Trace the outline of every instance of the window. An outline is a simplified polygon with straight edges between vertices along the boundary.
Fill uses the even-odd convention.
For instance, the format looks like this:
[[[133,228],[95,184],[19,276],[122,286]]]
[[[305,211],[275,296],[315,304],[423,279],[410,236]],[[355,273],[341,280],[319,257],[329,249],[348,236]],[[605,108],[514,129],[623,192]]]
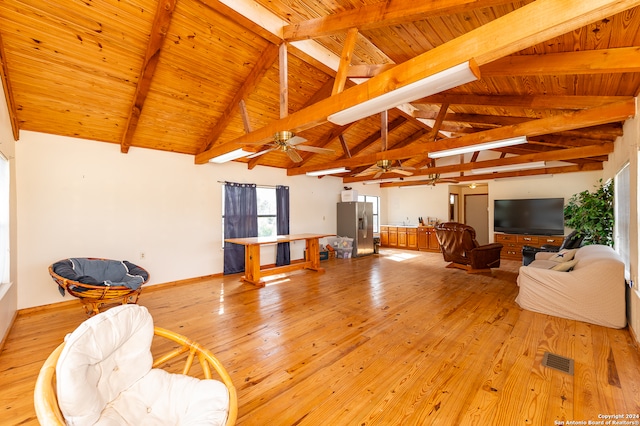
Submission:
[[[276,192],[275,188],[265,187],[257,187],[257,204],[258,226],[258,237],[268,237],[277,235],[277,231],[276,227],[277,221]]]
[[[358,195],[358,201],[365,202],[369,202],[373,204],[373,232],[375,233],[379,232],[379,221],[380,201],[380,197],[376,196],[362,195]]]
[[[0,283],[8,283],[10,279],[9,264],[10,266],[10,256],[9,219],[10,185],[9,162],[0,152]]]
[[[628,163],[615,175],[614,186],[614,247],[625,263],[625,279],[630,280],[629,230],[630,218],[630,168]]]
[[[273,187],[262,187],[258,186],[256,189],[257,199],[258,233],[258,237],[262,237],[277,236],[277,216],[276,193],[276,189]],[[222,191],[222,235],[223,247],[225,237],[224,233],[225,205],[225,200],[224,191]]]

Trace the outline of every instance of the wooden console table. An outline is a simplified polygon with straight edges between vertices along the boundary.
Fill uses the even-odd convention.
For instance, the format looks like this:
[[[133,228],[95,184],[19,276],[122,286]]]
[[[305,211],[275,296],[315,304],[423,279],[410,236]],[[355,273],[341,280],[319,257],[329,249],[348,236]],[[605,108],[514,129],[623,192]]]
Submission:
[[[295,270],[304,269],[310,269],[316,271],[324,271],[320,266],[319,245],[320,238],[336,235],[334,234],[316,234],[306,233],[304,234],[281,235],[274,237],[260,237],[238,238],[225,239],[226,242],[245,246],[245,275],[241,278],[245,281],[260,287],[265,286],[265,282],[261,277],[290,272]],[[261,245],[289,242],[299,240],[306,240],[306,257],[303,262],[287,265],[261,269],[260,264],[260,251]]]

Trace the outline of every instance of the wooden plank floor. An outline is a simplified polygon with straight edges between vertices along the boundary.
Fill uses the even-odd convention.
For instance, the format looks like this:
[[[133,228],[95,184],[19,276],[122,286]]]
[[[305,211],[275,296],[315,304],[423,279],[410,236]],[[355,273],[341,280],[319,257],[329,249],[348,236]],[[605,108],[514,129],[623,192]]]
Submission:
[[[239,394],[239,425],[556,425],[566,421],[598,421],[602,415],[640,415],[640,356],[627,329],[615,330],[521,310],[515,302],[518,262],[507,261],[491,276],[470,274],[447,268],[440,254],[383,249],[380,255],[324,261],[325,273],[297,272],[284,281],[259,289],[240,282],[237,276],[215,278],[192,284],[144,291],[139,303],[148,307],[157,325],[188,335],[213,350],[231,374]],[[86,318],[79,303],[19,316],[0,355],[0,425],[37,424],[32,403],[34,382],[43,360],[65,335]],[[574,376],[541,365],[545,350],[575,360]]]

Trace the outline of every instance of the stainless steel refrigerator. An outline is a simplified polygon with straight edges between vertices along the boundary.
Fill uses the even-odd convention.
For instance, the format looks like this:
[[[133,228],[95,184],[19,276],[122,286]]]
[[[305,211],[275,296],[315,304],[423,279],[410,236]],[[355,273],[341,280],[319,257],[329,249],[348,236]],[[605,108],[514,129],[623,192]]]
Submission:
[[[353,249],[352,256],[355,257],[373,254],[374,250],[373,233],[373,203],[365,202],[339,202],[337,205],[337,236],[353,238]]]

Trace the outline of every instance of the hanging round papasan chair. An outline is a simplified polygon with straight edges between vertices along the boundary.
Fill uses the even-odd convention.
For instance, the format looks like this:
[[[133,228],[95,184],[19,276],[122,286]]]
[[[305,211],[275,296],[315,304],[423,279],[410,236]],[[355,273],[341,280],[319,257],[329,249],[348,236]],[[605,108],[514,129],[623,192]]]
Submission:
[[[122,304],[137,303],[142,287],[149,280],[149,274],[145,269],[130,262],[98,258],[68,258],[54,263],[49,266],[49,274],[58,285],[60,293],[64,296],[66,291],[74,297],[79,298],[89,316],[99,313],[99,309],[103,304],[120,300]]]

